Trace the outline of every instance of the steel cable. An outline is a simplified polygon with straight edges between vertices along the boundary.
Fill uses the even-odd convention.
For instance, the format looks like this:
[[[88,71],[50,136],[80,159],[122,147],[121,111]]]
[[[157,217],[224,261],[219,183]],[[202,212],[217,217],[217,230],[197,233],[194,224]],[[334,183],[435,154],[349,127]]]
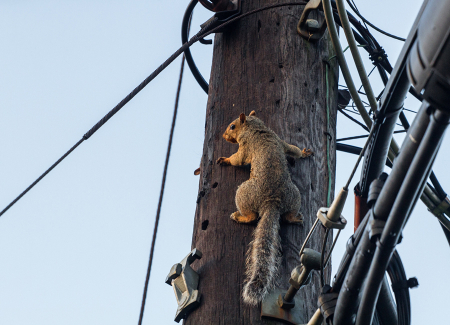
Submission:
[[[288,3],[276,4],[256,9],[236,17],[214,28],[212,27],[216,24],[217,18],[213,19],[186,43],[185,43],[175,52],[148,77],[130,93],[87,132],[73,147],[56,162],[34,182],[4,209],[0,213],[0,217],[18,201],[32,188],[77,147],[85,140],[86,140],[90,137],[112,117],[154,79],[171,63],[182,53],[188,48],[201,39],[238,20],[261,11],[284,6],[299,5],[306,5],[306,2],[290,2]]]
[[[142,323],[146,300],[147,293],[153,258],[156,239],[160,216],[161,209],[165,186],[167,172],[170,155],[173,139],[174,130],[175,126],[178,109],[182,80],[184,69],[185,59],[185,55],[183,55],[182,60],[179,77],[176,96],[174,109],[167,150],[162,179],[160,193],[156,215],[154,229],[152,239],[149,259],[147,271],[142,300],[140,313],[139,320],[138,324],[141,325]]]

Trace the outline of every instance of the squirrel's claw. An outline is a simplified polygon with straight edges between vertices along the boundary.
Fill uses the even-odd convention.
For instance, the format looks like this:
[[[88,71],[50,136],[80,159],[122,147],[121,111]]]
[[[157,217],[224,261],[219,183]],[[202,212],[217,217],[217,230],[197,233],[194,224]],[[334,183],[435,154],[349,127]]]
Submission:
[[[305,149],[302,150],[302,154],[305,156],[303,157],[314,156],[314,152],[310,149],[303,148]]]
[[[231,164],[229,162],[229,159],[225,157],[220,157],[222,158],[217,159],[216,163],[223,166]]]

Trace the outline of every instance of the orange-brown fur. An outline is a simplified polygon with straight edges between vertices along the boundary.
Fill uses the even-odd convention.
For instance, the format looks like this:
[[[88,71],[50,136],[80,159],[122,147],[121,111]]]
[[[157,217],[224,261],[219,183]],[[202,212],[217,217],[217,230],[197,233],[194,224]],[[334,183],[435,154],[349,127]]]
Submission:
[[[243,296],[245,302],[254,305],[261,301],[271,288],[279,265],[281,261],[280,253],[281,247],[278,231],[280,218],[286,222],[302,224],[302,219],[299,215],[300,201],[300,193],[296,186],[292,183],[286,161],[286,154],[296,158],[305,158],[313,154],[312,150],[308,149],[301,150],[296,146],[288,144],[282,140],[259,119],[255,115],[253,110],[248,117],[242,114],[228,126],[223,136],[228,142],[240,144],[237,152],[228,158],[222,157],[217,160],[217,164],[238,166],[251,164],[250,179],[240,185],[236,193],[236,203],[238,210],[229,217],[239,223],[251,223],[260,219],[247,255],[247,281],[244,287]]]

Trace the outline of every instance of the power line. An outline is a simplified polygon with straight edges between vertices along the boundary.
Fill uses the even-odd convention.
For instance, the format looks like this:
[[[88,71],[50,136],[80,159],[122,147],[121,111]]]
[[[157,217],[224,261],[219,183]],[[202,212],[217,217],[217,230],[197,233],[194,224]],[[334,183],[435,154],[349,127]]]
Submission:
[[[145,308],[146,299],[153,258],[156,239],[160,216],[161,209],[165,186],[167,172],[171,149],[178,108],[183,73],[184,71],[185,55],[183,55],[182,60],[179,77],[172,122],[167,150],[165,163],[163,173],[160,193],[156,215],[154,228],[151,246],[149,259],[146,277],[143,294],[140,312],[139,320],[138,324],[141,325]]]
[[[185,43],[162,64],[150,75],[130,93],[98,122],[70,149],[38,178],[5,208],[0,213],[0,217],[18,201],[41,180],[83,142],[88,139],[101,127],[133,98],[171,63],[182,53],[193,44],[199,40],[199,39],[208,35],[214,31],[214,29],[208,32],[216,21],[216,19],[213,19],[193,37],[189,41]]]
[[[355,136],[343,138],[336,139],[336,143],[337,142],[352,140],[357,139],[366,138],[370,135],[368,134],[365,135]],[[393,132],[394,134],[403,133],[407,132],[407,130],[398,130]]]
[[[363,128],[365,130],[368,132],[369,132],[369,131],[368,127],[359,121],[355,119],[345,112],[344,109],[338,109],[339,111],[340,112],[346,117]]]
[[[202,29],[187,42],[185,43],[162,64],[148,77],[118,104],[96,124],[66,153],[25,190],[4,209],[0,213],[0,217],[8,210],[30,190],[55,167],[63,160],[85,140],[86,140],[91,136],[135,96],[157,76],[182,53],[196,42],[201,39],[238,20],[258,12],[279,7],[299,5],[306,5],[308,2],[300,1],[298,2],[291,2],[271,5],[256,9],[240,15],[229,20],[217,26],[218,18],[214,16]]]
[[[353,4],[348,0],[347,1],[347,2],[351,8],[356,14],[357,16],[363,20],[363,22],[370,26],[379,32],[387,36],[397,40],[403,41],[403,42],[407,40],[403,38],[389,33],[379,28],[371,23],[361,15],[361,14],[352,0]]]

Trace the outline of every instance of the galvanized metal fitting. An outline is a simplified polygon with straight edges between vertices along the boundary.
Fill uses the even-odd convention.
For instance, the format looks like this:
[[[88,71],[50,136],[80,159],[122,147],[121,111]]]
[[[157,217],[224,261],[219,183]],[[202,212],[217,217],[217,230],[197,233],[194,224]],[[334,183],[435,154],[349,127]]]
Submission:
[[[321,207],[318,212],[317,216],[324,226],[329,229],[344,229],[347,223],[346,219],[341,215],[339,220],[335,221],[331,220],[328,216],[329,208]]]
[[[306,5],[297,26],[297,31],[301,36],[309,41],[317,41],[321,39],[327,27],[325,19],[323,21],[321,25],[317,20],[313,19],[308,19],[308,16],[311,11],[321,8],[322,4],[321,0],[310,0]]]
[[[173,286],[178,305],[177,311],[175,317],[175,322],[180,322],[180,320],[187,317],[190,312],[199,306],[201,295],[198,291],[199,276],[190,266],[191,263],[202,257],[202,253],[198,249],[194,248],[180,263],[173,265],[167,277],[165,282],[170,285]]]

